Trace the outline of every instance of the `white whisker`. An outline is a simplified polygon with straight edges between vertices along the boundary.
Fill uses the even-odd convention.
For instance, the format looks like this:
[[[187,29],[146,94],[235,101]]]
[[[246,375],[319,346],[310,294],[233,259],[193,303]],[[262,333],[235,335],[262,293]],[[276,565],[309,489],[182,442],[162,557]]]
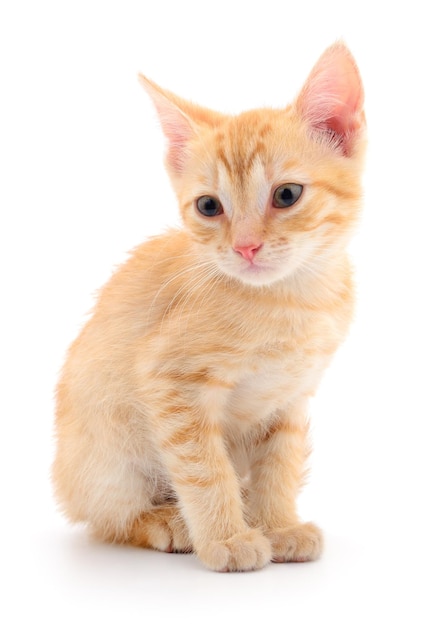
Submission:
[[[213,261],[203,261],[189,268],[189,271],[195,271],[194,275],[188,278],[186,282],[180,286],[172,297],[164,312],[161,322],[161,326],[162,326],[167,316],[174,307],[174,304],[178,314],[176,319],[181,317],[186,306],[191,297],[197,292],[200,293],[199,289],[207,282],[209,277],[216,269]]]
[[[190,265],[175,273],[166,281],[161,285],[153,298],[148,311],[148,319],[150,318],[151,314],[156,303],[159,297],[162,293],[170,284],[186,274],[190,272],[196,271],[202,264],[202,262],[196,264]],[[179,290],[183,290],[183,284],[179,289]],[[210,263],[208,261],[203,263]]]

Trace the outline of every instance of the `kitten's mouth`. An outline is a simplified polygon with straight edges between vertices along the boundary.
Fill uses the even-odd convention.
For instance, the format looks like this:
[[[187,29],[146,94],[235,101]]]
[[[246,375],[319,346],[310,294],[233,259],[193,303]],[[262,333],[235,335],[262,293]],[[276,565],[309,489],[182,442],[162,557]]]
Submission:
[[[279,280],[282,276],[280,265],[271,262],[267,260],[253,259],[250,261],[230,258],[223,262],[220,266],[224,273],[236,279],[245,284],[259,286],[267,285]]]
[[[236,273],[238,278],[244,282],[250,284],[261,285],[273,282],[274,278],[274,267],[267,263],[253,261],[237,269]]]
[[[241,269],[242,273],[246,272],[248,273],[257,274],[262,273],[269,270],[270,268],[269,266],[261,263],[258,263],[250,262],[247,266]]]

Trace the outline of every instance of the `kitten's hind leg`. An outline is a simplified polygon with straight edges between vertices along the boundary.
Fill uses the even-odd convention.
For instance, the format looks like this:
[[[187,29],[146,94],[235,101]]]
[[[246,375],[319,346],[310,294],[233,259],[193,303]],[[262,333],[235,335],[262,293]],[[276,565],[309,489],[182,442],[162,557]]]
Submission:
[[[192,545],[187,527],[179,508],[173,504],[156,507],[148,511],[141,513],[139,517],[134,520],[129,531],[127,542],[133,545],[146,548],[151,548],[166,552],[192,552]]]

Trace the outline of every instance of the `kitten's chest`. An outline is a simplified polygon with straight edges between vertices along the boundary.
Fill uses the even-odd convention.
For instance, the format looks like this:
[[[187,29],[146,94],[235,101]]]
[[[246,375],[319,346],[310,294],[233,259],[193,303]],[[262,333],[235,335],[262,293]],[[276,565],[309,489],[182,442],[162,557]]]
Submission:
[[[239,368],[239,378],[230,395],[229,404],[230,413],[241,420],[249,420],[261,419],[277,410],[294,402],[296,398],[310,391],[312,394],[317,382],[317,373],[323,369],[322,359],[318,357],[307,356],[303,351],[292,351],[282,343],[265,347],[259,355],[249,357],[249,367]]]
[[[278,324],[269,325],[269,330],[264,341],[245,349],[242,358],[232,361],[228,360],[223,368],[223,374],[235,381],[228,399],[228,414],[245,426],[255,421],[264,419],[276,411],[295,403],[300,398],[314,393],[322,373],[339,342],[337,329],[331,317],[323,314],[301,318],[289,315]]]

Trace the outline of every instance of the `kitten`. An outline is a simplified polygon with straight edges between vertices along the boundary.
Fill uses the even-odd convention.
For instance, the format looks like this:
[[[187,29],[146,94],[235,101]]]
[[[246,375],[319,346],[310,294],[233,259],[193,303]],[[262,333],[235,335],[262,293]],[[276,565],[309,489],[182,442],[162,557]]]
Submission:
[[[257,570],[270,562],[316,560],[322,549],[322,532],[313,524],[299,521],[295,501],[301,486],[308,449],[307,404],[332,356],[347,332],[353,306],[351,270],[344,250],[358,216],[361,196],[360,179],[364,141],[363,89],[355,61],[343,43],[336,43],[323,53],[293,104],[285,109],[258,109],[230,117],[184,101],[141,76],[141,81],[155,105],[168,143],[166,166],[177,196],[184,227],[153,238],[137,248],[101,291],[92,316],[70,348],[57,389],[57,453],[53,468],[56,496],[69,520],[86,523],[97,538],[167,551],[194,551],[205,566],[218,571]]]

